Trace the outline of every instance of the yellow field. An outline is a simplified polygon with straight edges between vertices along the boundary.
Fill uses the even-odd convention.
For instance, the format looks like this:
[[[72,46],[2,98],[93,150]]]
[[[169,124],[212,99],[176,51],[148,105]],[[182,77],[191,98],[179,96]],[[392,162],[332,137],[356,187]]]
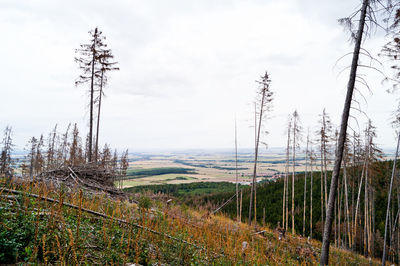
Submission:
[[[207,154],[203,155],[175,154],[157,154],[153,155],[148,155],[141,157],[137,154],[134,161],[129,164],[129,169],[145,169],[171,167],[185,168],[194,170],[197,174],[171,174],[148,176],[123,181],[123,187],[129,187],[141,185],[162,184],[172,184],[198,182],[235,182],[236,178],[235,165],[235,157],[228,154]],[[257,175],[259,180],[266,178],[270,178],[275,174],[285,171],[285,154],[269,154],[259,156],[257,168]],[[240,154],[238,157],[238,178],[239,182],[249,182],[253,173],[254,161],[254,155],[250,154]],[[299,160],[296,163],[296,171],[305,171],[305,161]],[[289,171],[292,171],[292,165],[289,165]],[[318,170],[319,166],[314,166],[314,170]],[[178,177],[183,177],[186,179],[175,179]]]

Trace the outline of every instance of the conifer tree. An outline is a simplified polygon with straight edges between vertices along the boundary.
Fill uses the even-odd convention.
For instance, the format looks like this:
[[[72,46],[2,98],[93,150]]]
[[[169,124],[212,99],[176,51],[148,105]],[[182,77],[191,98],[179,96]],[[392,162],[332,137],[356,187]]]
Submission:
[[[90,85],[89,96],[90,94],[89,107],[89,112],[90,116],[89,121],[88,154],[88,162],[92,162],[93,149],[93,133],[94,111],[94,106],[95,100],[94,96],[95,90],[95,85],[96,79],[99,79],[101,75],[101,70],[99,62],[101,56],[104,52],[107,46],[104,42],[105,38],[100,30],[96,27],[94,30],[89,32],[91,38],[89,43],[80,45],[80,48],[75,50],[79,57],[75,57],[75,62],[77,62],[82,73],[77,79],[75,83],[76,86],[89,83]]]
[[[329,249],[333,218],[339,177],[344,150],[344,146],[347,133],[347,129],[356,81],[363,81],[357,74],[358,66],[365,67],[359,63],[360,54],[366,54],[362,50],[361,46],[364,35],[369,33],[368,31],[374,26],[379,26],[377,20],[377,16],[373,7],[379,5],[379,10],[383,10],[385,13],[392,5],[392,1],[388,1],[385,6],[382,1],[370,0],[362,0],[361,8],[355,11],[350,17],[338,20],[344,25],[349,28],[354,45],[354,49],[352,55],[352,60],[347,88],[346,96],[342,115],[338,140],[338,146],[335,155],[335,159],[329,193],[328,207],[326,213],[326,217],[323,235],[323,242],[321,252],[321,257],[320,261],[321,265],[327,265],[329,257]],[[358,25],[356,31],[353,23],[359,14]]]
[[[254,198],[256,182],[257,169],[258,151],[260,141],[260,137],[263,119],[268,118],[268,114],[271,110],[272,106],[273,94],[270,90],[270,85],[271,81],[269,76],[267,72],[265,74],[258,83],[260,84],[260,91],[258,92],[260,96],[260,107],[258,117],[257,135],[256,140],[255,156],[253,174],[253,178],[251,188],[250,200],[249,205],[249,219],[248,223],[251,224],[252,218],[251,213],[252,215],[252,205]]]

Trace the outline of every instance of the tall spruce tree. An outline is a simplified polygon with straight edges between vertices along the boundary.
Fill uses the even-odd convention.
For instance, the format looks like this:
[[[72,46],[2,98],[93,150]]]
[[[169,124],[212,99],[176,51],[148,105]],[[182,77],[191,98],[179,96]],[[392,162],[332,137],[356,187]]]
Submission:
[[[91,38],[88,44],[81,44],[79,49],[76,49],[76,53],[78,54],[78,57],[75,57],[75,62],[77,62],[82,72],[79,76],[75,82],[76,86],[83,84],[90,84],[89,95],[90,95],[89,106],[89,114],[90,116],[89,121],[88,154],[88,162],[92,162],[93,149],[93,133],[94,111],[94,106],[95,100],[94,96],[95,90],[95,85],[96,79],[101,78],[101,68],[100,59],[106,49],[107,46],[104,42],[105,38],[100,30],[96,27],[94,30],[89,32]]]

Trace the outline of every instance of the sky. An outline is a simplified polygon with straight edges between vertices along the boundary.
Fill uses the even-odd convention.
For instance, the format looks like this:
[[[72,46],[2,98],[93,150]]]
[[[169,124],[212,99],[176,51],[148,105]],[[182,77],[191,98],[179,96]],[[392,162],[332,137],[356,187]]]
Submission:
[[[83,135],[88,131],[88,86],[75,87],[74,83],[80,72],[74,60],[76,48],[90,40],[89,30],[99,27],[119,64],[120,71],[110,73],[102,108],[100,144],[108,143],[119,149],[128,148],[132,151],[233,148],[236,116],[239,148],[251,148],[254,144],[254,107],[258,86],[256,82],[267,70],[272,80],[271,89],[274,93],[273,109],[268,120],[263,121],[265,130],[270,133],[262,138],[271,147],[284,147],[286,142],[285,134],[288,115],[297,109],[302,123],[304,139],[308,131],[313,138],[318,127],[319,115],[325,107],[335,125],[339,125],[345,94],[351,56],[342,57],[353,50],[349,35],[338,23],[336,19],[350,15],[360,4],[360,0],[280,0],[228,0],[168,0],[61,1],[55,0],[0,0],[0,68],[1,78],[0,131],[8,125],[12,126],[17,149],[23,149],[30,137],[49,133],[57,123],[60,132],[65,130],[69,122],[78,124]],[[397,104],[398,94],[386,93],[391,84],[382,83],[383,76],[377,72],[363,69],[372,91],[359,87],[361,95],[357,95],[362,111],[353,110],[352,114],[359,122],[351,121],[353,130],[363,130],[368,116],[377,128],[377,143],[384,148],[392,148],[395,144],[395,134],[390,125],[390,117]],[[376,57],[388,38],[379,30],[364,42],[364,47]],[[389,62],[384,58],[377,58],[384,62],[380,69],[390,76]]]

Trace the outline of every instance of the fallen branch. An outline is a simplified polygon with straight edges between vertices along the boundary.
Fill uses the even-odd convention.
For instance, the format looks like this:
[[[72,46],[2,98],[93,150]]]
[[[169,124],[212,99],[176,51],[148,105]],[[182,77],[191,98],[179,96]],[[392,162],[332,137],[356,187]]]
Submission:
[[[219,207],[215,210],[212,212],[211,213],[211,214],[215,214],[217,212],[225,206],[233,199],[237,196],[236,195],[235,193],[234,195]]]

